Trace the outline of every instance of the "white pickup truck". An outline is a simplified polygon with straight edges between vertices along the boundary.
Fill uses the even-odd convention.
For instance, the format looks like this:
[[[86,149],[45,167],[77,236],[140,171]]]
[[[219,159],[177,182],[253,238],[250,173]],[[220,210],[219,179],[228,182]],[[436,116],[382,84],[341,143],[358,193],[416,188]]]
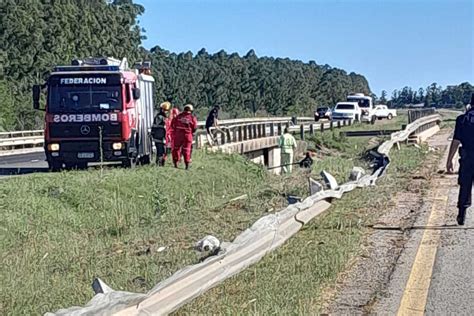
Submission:
[[[397,114],[396,110],[391,110],[385,105],[376,105],[374,109],[374,115],[379,119],[388,118],[386,119],[390,120],[397,116]]]
[[[357,102],[339,102],[337,104],[332,112],[332,118],[333,120],[337,120],[341,119],[343,120],[348,119],[353,120],[359,122],[361,121],[362,113],[362,112]]]

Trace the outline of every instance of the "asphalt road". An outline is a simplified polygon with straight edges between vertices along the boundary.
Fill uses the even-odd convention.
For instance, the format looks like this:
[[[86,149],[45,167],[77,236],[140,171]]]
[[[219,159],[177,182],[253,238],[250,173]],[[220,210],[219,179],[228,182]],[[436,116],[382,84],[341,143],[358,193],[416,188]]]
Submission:
[[[424,216],[420,217],[415,224],[409,242],[404,245],[404,249],[390,278],[390,282],[374,304],[373,314],[382,315],[474,315],[474,208],[469,208],[464,226],[457,226],[456,221],[457,210],[456,205],[458,192],[457,175],[439,175],[434,180],[431,194],[427,197],[423,207]],[[439,165],[440,170],[444,170],[446,155]]]
[[[45,160],[45,154],[42,152],[36,152],[32,153],[25,154],[8,156],[0,157],[0,176],[11,175],[25,174],[37,172],[48,172],[48,166]]]

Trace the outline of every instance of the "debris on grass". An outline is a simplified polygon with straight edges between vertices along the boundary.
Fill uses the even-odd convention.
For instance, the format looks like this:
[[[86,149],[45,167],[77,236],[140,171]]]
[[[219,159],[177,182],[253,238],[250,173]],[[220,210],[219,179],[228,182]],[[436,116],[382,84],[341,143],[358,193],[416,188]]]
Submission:
[[[353,169],[351,171],[349,178],[350,181],[358,181],[364,174],[365,176],[365,171],[363,168],[359,167],[353,167]]]
[[[331,190],[336,190],[339,186],[336,179],[329,173],[327,171],[323,170],[321,173],[321,175],[323,178],[327,187]]]
[[[323,185],[322,185],[318,182],[315,180],[311,178],[309,178],[309,187],[310,195],[316,194],[317,193],[321,191],[323,191]]]
[[[211,235],[209,235],[198,241],[195,245],[195,249],[200,252],[212,252],[219,248],[220,246],[220,241],[215,237]]]

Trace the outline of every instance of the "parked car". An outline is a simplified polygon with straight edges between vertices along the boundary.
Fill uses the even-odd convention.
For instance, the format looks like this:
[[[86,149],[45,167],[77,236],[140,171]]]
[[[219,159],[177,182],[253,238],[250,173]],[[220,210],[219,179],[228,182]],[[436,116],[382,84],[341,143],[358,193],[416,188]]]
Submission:
[[[325,118],[329,120],[331,120],[332,116],[332,113],[330,108],[328,107],[318,107],[314,113],[314,115],[315,121],[319,121],[321,119]]]
[[[374,112],[374,115],[379,119],[388,118],[386,119],[390,120],[394,117],[398,115],[397,114],[396,110],[391,110],[385,105],[376,105]]]
[[[338,102],[332,113],[332,118],[333,120],[344,119],[349,119],[361,122],[362,112],[357,102]]]

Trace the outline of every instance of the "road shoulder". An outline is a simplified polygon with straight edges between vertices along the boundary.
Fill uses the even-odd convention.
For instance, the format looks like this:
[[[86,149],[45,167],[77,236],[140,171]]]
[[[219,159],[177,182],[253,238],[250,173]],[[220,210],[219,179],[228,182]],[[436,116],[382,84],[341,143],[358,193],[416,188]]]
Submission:
[[[423,232],[409,227],[426,225],[432,205],[426,202],[424,197],[430,194],[430,184],[433,180],[439,167],[440,153],[429,156],[421,171],[413,175],[409,186],[402,192],[396,195],[394,199],[394,207],[386,211],[384,215],[373,225],[371,233],[366,237],[365,247],[361,255],[354,259],[351,266],[343,274],[339,276],[337,284],[327,292],[334,293],[325,299],[327,303],[324,309],[329,314],[364,314],[381,312],[383,314],[396,314],[402,294],[394,295],[386,292],[387,285],[393,283],[406,285],[407,278],[393,279],[398,275],[409,275],[411,265],[418,249],[418,244]],[[430,140],[430,145],[442,152],[446,151],[448,134],[444,130]],[[389,302],[380,309],[379,300],[384,298],[394,298],[396,304]],[[408,273],[395,273],[400,269],[406,269]],[[412,245],[409,240],[417,240]]]

